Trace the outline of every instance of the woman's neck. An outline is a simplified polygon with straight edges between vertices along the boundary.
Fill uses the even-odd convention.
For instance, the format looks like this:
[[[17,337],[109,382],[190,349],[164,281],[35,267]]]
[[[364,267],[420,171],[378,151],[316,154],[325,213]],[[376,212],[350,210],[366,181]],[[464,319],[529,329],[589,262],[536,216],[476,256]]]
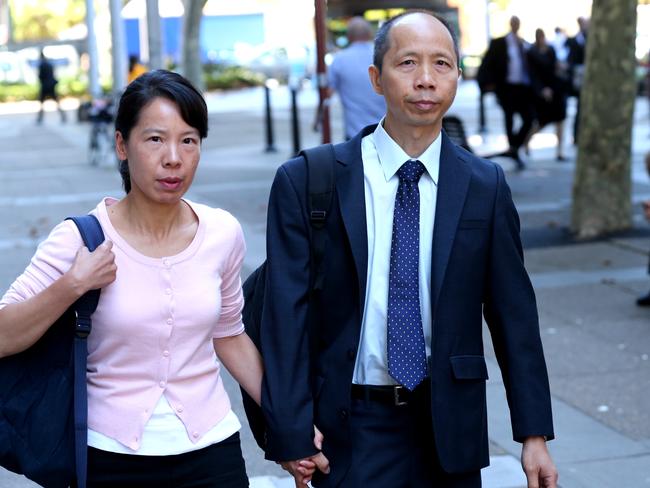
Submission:
[[[109,208],[109,214],[116,217],[115,222],[116,226],[130,235],[147,236],[157,241],[164,240],[175,233],[179,228],[194,222],[193,213],[182,199],[172,204],[162,204],[153,202],[130,192],[127,196]]]

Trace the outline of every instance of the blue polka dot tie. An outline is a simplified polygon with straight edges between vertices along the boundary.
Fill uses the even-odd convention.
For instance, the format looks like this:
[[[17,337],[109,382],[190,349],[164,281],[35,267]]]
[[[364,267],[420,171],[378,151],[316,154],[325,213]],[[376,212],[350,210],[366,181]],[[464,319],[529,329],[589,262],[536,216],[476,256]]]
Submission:
[[[398,170],[399,184],[396,196],[394,214],[389,277],[387,337],[388,372],[397,382],[411,391],[427,376],[426,361],[426,353],[419,299],[419,215],[420,199],[418,182],[425,169],[420,161],[409,160]]]

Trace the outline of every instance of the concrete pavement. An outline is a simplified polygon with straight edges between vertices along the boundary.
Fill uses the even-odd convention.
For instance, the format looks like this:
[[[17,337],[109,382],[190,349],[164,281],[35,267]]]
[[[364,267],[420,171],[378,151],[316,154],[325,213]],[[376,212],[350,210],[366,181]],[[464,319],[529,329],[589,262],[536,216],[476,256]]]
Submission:
[[[650,310],[636,307],[633,299],[650,287],[646,269],[650,238],[650,226],[642,220],[639,205],[635,205],[635,229],[624,234],[585,243],[573,242],[568,232],[574,164],[574,148],[568,148],[569,162],[558,163],[554,161],[553,135],[546,130],[532,139],[527,171],[516,173],[509,160],[497,160],[504,166],[521,217],[527,267],[537,293],[542,334],[550,376],[557,440],[548,443],[560,470],[560,485],[566,488],[596,487],[631,488],[650,486]],[[34,126],[33,105],[0,106],[0,170],[5,185],[0,195],[0,288],[4,290],[24,267],[38,242],[61,217],[90,210],[103,195],[121,195],[119,178],[111,163],[95,169],[85,162],[89,126],[72,123],[60,126],[57,113],[48,113],[43,126]],[[248,248],[244,276],[263,260],[266,199],[275,168],[290,154],[289,99],[287,91],[280,88],[272,94],[278,153],[264,154],[263,95],[259,88],[225,94],[209,94],[210,134],[204,144],[202,162],[189,198],[228,209],[243,223]],[[492,466],[484,471],[484,485],[488,488],[517,488],[526,485],[517,458],[521,447],[512,441],[507,408],[500,377],[486,333],[489,369],[488,398]],[[488,133],[478,134],[477,90],[473,82],[464,82],[451,112],[462,117],[476,153],[487,154],[506,146],[500,112],[493,98],[487,97]],[[650,184],[642,168],[642,155],[650,149],[648,101],[640,100],[635,115],[632,176],[634,202],[650,197]],[[264,461],[245,426],[241,440],[253,488],[292,487],[292,483],[276,465]],[[303,146],[318,144],[318,135],[311,131],[316,96],[313,90],[305,89],[299,96]],[[0,471],[0,488],[31,486],[22,478]],[[342,138],[340,107],[334,103],[332,120],[335,138]],[[227,384],[236,412],[242,413],[236,385],[228,378]],[[571,105],[567,127],[573,122]]]

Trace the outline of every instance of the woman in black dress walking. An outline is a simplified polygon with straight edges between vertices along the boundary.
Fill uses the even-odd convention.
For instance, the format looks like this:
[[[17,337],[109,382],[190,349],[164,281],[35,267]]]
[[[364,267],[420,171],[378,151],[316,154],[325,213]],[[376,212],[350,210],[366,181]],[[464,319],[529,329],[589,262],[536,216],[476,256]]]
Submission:
[[[527,58],[535,95],[535,103],[538,125],[538,130],[551,122],[555,123],[557,139],[557,145],[556,160],[561,161],[565,160],[563,153],[563,122],[566,117],[567,94],[566,83],[559,66],[554,48],[546,42],[545,32],[541,29],[537,29],[535,35],[535,43],[528,49]]]

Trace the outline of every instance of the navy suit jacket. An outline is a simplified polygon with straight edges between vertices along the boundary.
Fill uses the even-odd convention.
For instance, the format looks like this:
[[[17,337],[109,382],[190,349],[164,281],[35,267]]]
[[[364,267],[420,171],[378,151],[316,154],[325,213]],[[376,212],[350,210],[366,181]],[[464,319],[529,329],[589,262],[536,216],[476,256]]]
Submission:
[[[514,438],[520,441],[531,434],[553,437],[549,387],[540,337],[534,292],[524,267],[518,217],[501,168],[454,145],[443,131],[432,253],[432,298],[431,416],[441,465],[448,473],[476,470],[489,464],[485,383],[488,376],[483,350],[482,316],[488,323],[507,392]],[[366,289],[368,254],[361,139],[375,129],[371,125],[351,140],[336,146],[336,191],[327,221],[328,244],[324,260],[326,272],[323,289],[310,293],[310,227],[307,211],[307,166],[302,156],[291,160],[279,167],[270,194],[267,234],[267,279],[261,333],[261,347],[266,371],[263,383],[262,406],[268,425],[266,457],[273,460],[291,460],[313,454],[313,423],[325,434],[323,450],[334,468],[330,476],[342,477],[350,463],[349,418],[351,384],[359,341]]]

